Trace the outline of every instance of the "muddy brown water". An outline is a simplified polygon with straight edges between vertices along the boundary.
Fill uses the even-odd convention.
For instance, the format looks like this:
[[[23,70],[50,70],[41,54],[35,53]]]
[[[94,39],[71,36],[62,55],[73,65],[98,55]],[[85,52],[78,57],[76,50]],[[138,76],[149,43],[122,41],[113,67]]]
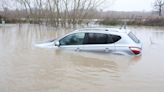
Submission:
[[[129,27],[129,29],[133,31],[143,43],[143,52],[141,57],[134,57],[105,54],[94,53],[76,52],[71,52],[58,50],[47,48],[38,48],[33,45],[38,42],[56,38],[69,32],[71,30],[60,29],[56,29],[52,27],[41,26],[35,25],[25,24],[21,25],[13,24],[7,24],[5,25],[0,25],[0,92],[163,92],[164,90],[164,32],[164,28],[154,27]]]

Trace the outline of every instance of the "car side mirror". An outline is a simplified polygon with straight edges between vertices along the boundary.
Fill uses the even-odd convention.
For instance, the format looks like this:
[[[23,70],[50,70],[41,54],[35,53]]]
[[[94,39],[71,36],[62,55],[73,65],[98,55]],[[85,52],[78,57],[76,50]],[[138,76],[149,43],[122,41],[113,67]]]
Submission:
[[[58,41],[56,41],[55,44],[55,46],[59,47],[60,46],[60,42]]]

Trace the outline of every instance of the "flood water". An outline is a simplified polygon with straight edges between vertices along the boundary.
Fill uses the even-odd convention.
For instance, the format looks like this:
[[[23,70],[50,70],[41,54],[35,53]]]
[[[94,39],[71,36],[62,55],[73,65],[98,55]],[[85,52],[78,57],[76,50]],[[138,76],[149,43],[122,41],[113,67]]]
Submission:
[[[154,27],[129,27],[138,38],[142,41],[143,45],[143,49],[142,56],[138,57],[128,56],[113,55],[107,54],[94,53],[76,52],[71,52],[58,50],[50,48],[38,48],[33,45],[40,42],[45,41],[59,37],[64,34],[69,32],[71,30],[60,29],[56,29],[52,27],[41,26],[35,25],[25,24],[21,25],[13,24],[7,24],[5,25],[0,25],[0,92],[163,92],[164,90],[164,52],[164,28]]]

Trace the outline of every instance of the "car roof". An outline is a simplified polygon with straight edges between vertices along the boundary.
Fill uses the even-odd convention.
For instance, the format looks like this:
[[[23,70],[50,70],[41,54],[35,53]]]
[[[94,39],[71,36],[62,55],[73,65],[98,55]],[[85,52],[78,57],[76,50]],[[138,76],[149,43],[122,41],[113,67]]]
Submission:
[[[125,29],[111,28],[82,28],[84,29],[80,29],[73,31],[76,32],[95,32],[108,33],[127,33],[127,35],[130,31],[131,30]]]

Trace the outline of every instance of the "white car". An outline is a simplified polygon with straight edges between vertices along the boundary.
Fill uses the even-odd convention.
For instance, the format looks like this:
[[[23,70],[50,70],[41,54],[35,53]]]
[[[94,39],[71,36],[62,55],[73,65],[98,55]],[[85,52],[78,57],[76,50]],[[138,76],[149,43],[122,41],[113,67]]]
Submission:
[[[142,45],[139,39],[130,31],[126,29],[105,28],[84,28],[86,29],[82,29],[76,30],[62,37],[55,40],[52,40],[46,43],[37,45],[37,46],[41,47],[46,45],[48,47],[56,47],[60,49],[64,49],[78,51],[98,52],[111,53],[125,54],[132,55],[140,55],[142,50]]]

